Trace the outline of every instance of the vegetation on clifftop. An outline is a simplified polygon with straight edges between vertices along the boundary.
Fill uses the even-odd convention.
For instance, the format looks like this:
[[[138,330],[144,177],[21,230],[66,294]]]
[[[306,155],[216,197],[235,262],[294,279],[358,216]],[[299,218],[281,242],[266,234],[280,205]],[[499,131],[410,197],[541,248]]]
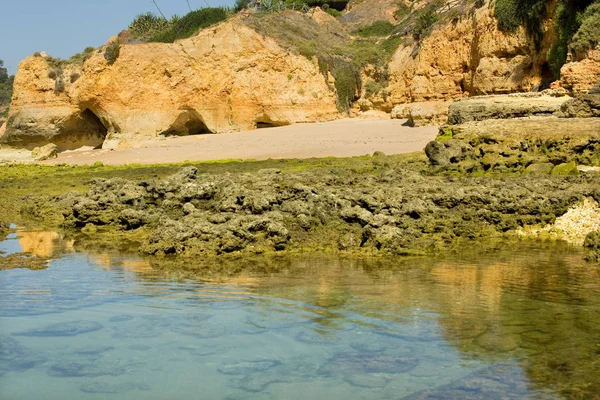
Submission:
[[[200,30],[223,21],[229,16],[229,9],[222,7],[206,8],[193,11],[182,17],[175,15],[169,20],[157,16],[151,13],[147,13],[139,15],[133,20],[129,27],[135,38],[149,42],[162,42],[171,43],[176,40],[190,37],[198,33]]]

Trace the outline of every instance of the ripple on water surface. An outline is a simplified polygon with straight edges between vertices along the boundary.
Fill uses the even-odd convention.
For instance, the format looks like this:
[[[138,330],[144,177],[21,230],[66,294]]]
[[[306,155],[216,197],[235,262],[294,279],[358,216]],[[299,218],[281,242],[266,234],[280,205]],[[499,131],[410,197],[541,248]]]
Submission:
[[[0,271],[0,399],[112,398],[116,399],[195,398],[200,392],[204,398],[253,399],[359,398],[454,399],[591,398],[600,392],[598,356],[600,331],[600,273],[583,262],[581,253],[568,247],[539,245],[471,258],[375,261],[326,258],[298,258],[271,272],[246,275],[240,267],[239,273],[205,281],[201,274],[171,274],[152,269],[144,261],[128,255],[71,253],[58,254],[46,271],[12,270]],[[14,237],[0,243],[0,249],[19,251]],[[53,248],[66,249],[56,242]]]

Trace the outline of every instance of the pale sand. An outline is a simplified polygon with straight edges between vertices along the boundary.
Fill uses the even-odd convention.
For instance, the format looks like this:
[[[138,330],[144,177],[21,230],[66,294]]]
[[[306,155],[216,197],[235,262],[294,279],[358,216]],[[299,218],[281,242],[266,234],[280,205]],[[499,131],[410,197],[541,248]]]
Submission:
[[[92,150],[60,153],[57,159],[47,161],[43,164],[90,164],[99,161],[107,165],[171,163],[189,161],[203,161],[233,159],[264,159],[328,157],[347,157],[363,155],[381,151],[389,155],[422,151],[426,144],[435,138],[438,131],[438,127],[426,127],[414,128],[403,126],[404,120],[370,120],[347,119],[326,123],[300,124],[235,133],[214,135],[210,134],[182,137],[177,137],[137,143],[135,148],[123,150]]]

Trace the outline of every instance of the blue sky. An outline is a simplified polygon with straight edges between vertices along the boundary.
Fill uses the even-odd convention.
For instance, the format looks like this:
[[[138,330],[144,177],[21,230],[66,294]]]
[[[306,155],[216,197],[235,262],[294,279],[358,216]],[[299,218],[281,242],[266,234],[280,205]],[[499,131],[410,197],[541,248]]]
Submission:
[[[137,15],[149,11],[157,12],[152,0],[16,0],[14,1],[2,1],[0,15],[2,34],[0,41],[0,59],[4,60],[10,74],[16,73],[20,61],[37,51],[45,51],[53,57],[67,58],[89,46],[97,47],[104,44],[110,37],[127,28],[132,19]],[[190,11],[185,0],[156,0],[165,14],[169,17],[174,14],[183,15]],[[206,0],[211,6],[232,5],[235,0]],[[188,0],[193,9],[207,6],[204,0]]]

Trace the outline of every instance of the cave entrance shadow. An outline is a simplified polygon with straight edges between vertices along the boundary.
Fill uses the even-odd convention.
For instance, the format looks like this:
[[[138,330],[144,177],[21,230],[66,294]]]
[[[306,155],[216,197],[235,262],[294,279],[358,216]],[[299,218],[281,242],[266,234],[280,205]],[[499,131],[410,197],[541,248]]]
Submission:
[[[167,131],[164,132],[160,135],[169,136],[183,136],[207,134],[211,134],[215,133],[208,128],[200,114],[193,110],[187,110],[180,114]]]

